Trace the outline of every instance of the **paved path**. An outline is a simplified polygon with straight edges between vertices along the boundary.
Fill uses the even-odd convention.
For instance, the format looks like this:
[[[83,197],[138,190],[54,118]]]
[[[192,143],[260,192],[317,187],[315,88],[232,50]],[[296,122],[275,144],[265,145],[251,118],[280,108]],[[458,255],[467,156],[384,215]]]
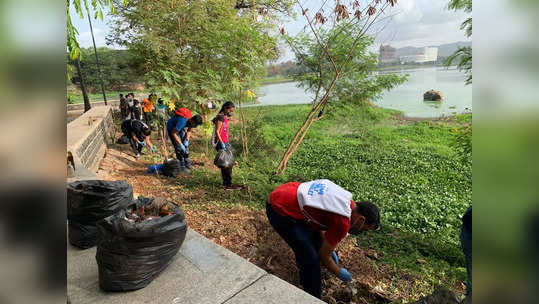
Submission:
[[[236,304],[269,303],[279,304],[288,303],[324,303],[292,285],[266,272],[260,268],[224,248],[219,246],[192,230],[188,230],[186,239],[171,265],[159,276],[145,288],[131,292],[104,292],[99,289],[98,280],[98,271],[95,258],[96,248],[80,250],[68,244],[67,266],[68,270],[68,296],[71,303],[123,303],[127,304],[138,303],[209,304]]]

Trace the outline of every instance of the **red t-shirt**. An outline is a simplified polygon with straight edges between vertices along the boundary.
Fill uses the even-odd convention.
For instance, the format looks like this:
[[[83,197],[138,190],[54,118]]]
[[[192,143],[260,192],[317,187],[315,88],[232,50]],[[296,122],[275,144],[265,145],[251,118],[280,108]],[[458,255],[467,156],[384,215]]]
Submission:
[[[279,215],[307,221],[307,219],[303,214],[300,209],[297,197],[297,191],[301,182],[289,182],[277,187],[270,195],[270,203],[274,211]],[[338,214],[306,206],[303,208],[313,219],[327,227],[327,231],[324,233],[325,237],[332,246],[336,247],[339,242],[347,235],[351,223],[349,218]],[[351,209],[354,209],[354,202],[351,200]]]

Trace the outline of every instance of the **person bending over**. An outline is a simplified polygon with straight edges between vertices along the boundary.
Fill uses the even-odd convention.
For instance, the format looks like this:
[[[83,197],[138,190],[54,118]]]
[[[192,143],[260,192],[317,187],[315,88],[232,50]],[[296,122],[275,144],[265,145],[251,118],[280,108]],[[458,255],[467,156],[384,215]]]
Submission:
[[[370,202],[353,202],[352,194],[329,180],[322,179],[303,183],[295,182],[286,183],[276,188],[270,195],[266,210],[268,220],[273,227],[294,252],[297,266],[299,270],[300,283],[306,292],[321,299],[322,288],[321,277],[321,264],[343,281],[348,282],[352,280],[351,274],[344,268],[339,265],[337,255],[334,250],[349,232],[352,233],[379,229],[380,221],[379,210],[377,206]]]

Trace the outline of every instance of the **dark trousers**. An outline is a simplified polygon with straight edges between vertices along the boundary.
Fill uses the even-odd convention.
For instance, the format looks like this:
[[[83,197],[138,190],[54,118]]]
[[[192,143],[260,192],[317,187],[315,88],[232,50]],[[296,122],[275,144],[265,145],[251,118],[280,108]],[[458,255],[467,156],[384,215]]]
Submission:
[[[189,165],[190,163],[189,156],[189,152],[187,148],[185,152],[181,149],[180,145],[176,140],[173,135],[172,131],[167,132],[172,143],[174,148],[177,159],[181,162],[181,166]],[[185,139],[185,135],[184,138],[182,138],[181,134],[179,134],[180,140],[183,142]]]
[[[270,223],[277,232],[293,250],[296,260],[296,264],[299,269],[300,283],[306,292],[320,299],[322,290],[321,281],[321,267],[318,252],[322,244],[321,236],[319,231],[308,226],[307,223],[288,217],[281,216],[275,212],[268,202],[266,209],[268,219]]]
[[[140,154],[142,150],[143,146],[138,143],[140,142],[135,141],[132,136],[126,135],[129,139],[130,144],[132,148],[135,153],[136,154]]]
[[[144,115],[144,119],[146,124],[151,127],[152,113],[150,112],[144,112],[143,115]]]
[[[464,226],[462,226],[460,236],[461,247],[464,254],[465,258],[467,273],[466,291],[466,295],[471,295],[472,291],[472,233]]]
[[[232,183],[232,169],[233,167],[226,168],[222,168],[220,167],[223,184],[225,186],[230,186]],[[221,146],[220,142],[219,142],[216,147],[216,150],[219,151],[222,149]]]

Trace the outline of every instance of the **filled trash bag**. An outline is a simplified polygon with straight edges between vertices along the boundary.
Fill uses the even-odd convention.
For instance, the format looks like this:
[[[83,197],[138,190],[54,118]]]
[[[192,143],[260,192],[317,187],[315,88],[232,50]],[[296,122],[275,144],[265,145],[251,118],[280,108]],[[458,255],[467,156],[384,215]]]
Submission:
[[[69,242],[73,245],[82,249],[86,249],[92,247],[96,244],[96,222],[115,213],[120,210],[125,208],[133,202],[133,188],[125,181],[86,180],[73,182],[67,185],[67,202],[68,234]]]
[[[119,139],[118,137],[117,144],[129,144],[129,140],[127,136],[126,135],[122,135]]]
[[[177,177],[181,170],[181,164],[179,160],[175,159],[169,159],[171,160],[166,160],[163,164],[162,169],[161,171],[163,175],[171,177]]]
[[[123,210],[97,223],[98,231],[98,237],[96,258],[98,266],[100,288],[105,291],[128,291],[143,288],[153,281],[170,263],[179,250],[186,236],[187,226],[183,212],[179,207],[163,199],[157,199],[140,197],[136,202],[136,208]]]
[[[226,149],[228,150],[222,150],[218,151],[216,156],[214,160],[214,163],[217,167],[222,168],[229,168],[235,165],[235,159],[233,151],[230,149]]]

